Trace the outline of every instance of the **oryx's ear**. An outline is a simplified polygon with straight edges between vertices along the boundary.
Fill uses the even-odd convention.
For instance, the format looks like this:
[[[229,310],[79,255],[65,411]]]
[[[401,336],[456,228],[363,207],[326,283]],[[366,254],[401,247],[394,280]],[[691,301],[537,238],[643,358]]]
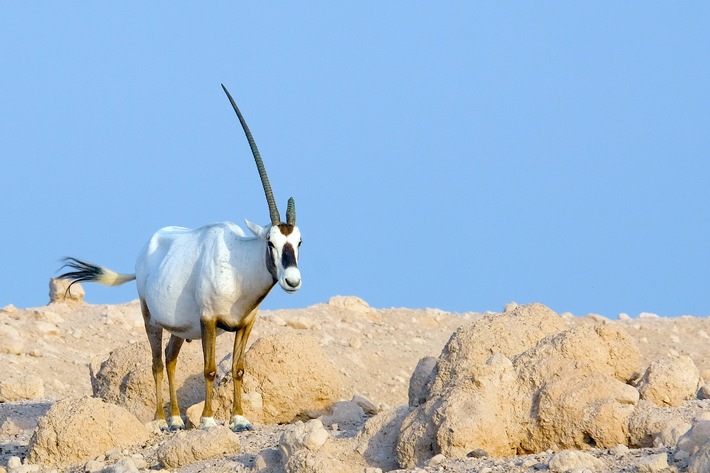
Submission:
[[[265,237],[268,233],[268,231],[263,227],[246,219],[245,218],[245,223],[248,229],[257,237],[261,237],[261,238]]]

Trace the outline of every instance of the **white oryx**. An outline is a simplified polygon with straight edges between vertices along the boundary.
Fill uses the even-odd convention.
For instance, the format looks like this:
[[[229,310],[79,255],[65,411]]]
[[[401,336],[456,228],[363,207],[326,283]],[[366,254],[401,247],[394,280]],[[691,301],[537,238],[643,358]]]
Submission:
[[[134,274],[119,274],[108,269],[73,258],[66,258],[66,265],[74,270],[59,276],[72,282],[91,281],[109,285],[119,285],[135,279],[146,329],[152,352],[152,368],[156,389],[156,406],[155,419],[163,428],[178,429],[185,428],[178,407],[174,377],[177,357],[184,340],[201,339],[204,357],[205,401],[201,419],[201,429],[216,425],[213,415],[212,398],[213,382],[216,374],[215,341],[218,329],[235,333],[232,369],[234,385],[234,400],[230,425],[233,431],[252,430],[251,423],[244,417],[241,402],[245,348],[260,304],[277,282],[289,294],[301,288],[301,276],[297,264],[302,235],[296,226],[295,205],[292,197],[288,202],[286,224],[281,221],[261,157],[243,116],[226,88],[222,85],[243,128],[255,159],[270,211],[271,225],[265,227],[246,221],[247,226],[254,236],[249,238],[240,227],[230,222],[217,223],[192,230],[180,227],[168,227],[157,230],[137,257]],[[170,416],[167,422],[163,408],[162,391],[163,363],[161,358],[163,329],[172,334],[164,352],[170,391]]]

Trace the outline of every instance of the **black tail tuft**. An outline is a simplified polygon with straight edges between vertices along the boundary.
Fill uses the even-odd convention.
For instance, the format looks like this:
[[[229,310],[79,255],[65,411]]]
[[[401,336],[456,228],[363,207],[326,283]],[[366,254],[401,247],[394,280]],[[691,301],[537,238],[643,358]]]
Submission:
[[[97,280],[103,273],[102,268],[94,264],[70,257],[67,257],[63,259],[64,265],[59,269],[67,268],[67,267],[75,270],[73,271],[66,272],[58,276],[59,279],[63,279],[71,281],[66,291],[67,294],[74,283],[86,281],[88,282]]]

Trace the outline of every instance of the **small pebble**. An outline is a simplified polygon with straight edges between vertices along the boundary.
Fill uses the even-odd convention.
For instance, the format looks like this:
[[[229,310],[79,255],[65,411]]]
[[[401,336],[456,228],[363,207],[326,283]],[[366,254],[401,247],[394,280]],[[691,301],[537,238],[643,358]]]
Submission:
[[[626,445],[620,444],[619,444],[609,449],[610,453],[616,456],[621,456],[625,455],[629,453],[629,449]]]
[[[470,458],[482,458],[489,457],[489,456],[488,452],[483,449],[475,449],[467,454],[466,456]]]
[[[437,454],[429,460],[428,465],[429,466],[436,466],[440,464],[446,460],[446,456],[442,454]]]
[[[669,465],[667,461],[667,457],[666,453],[661,453],[644,458],[640,461],[637,467],[637,471],[640,473],[658,473],[668,471]]]

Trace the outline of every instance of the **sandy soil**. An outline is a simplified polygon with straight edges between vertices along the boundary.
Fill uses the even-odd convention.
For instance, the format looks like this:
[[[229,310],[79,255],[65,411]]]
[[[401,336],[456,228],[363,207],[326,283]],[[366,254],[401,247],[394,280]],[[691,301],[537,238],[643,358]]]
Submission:
[[[45,307],[18,309],[11,306],[0,309],[0,326],[15,328],[24,343],[18,353],[0,353],[0,379],[21,376],[36,376],[43,380],[44,392],[39,399],[0,403],[0,472],[14,456],[23,458],[27,455],[29,439],[38,420],[56,400],[92,394],[88,365],[93,361],[105,359],[112,350],[145,339],[138,303],[134,301],[122,305],[54,304]],[[252,343],[260,337],[285,331],[305,331],[317,339],[345,377],[348,390],[366,397],[381,409],[406,405],[409,379],[419,359],[425,356],[437,356],[456,328],[483,315],[476,313],[455,314],[433,309],[376,309],[349,310],[346,306],[330,303],[294,310],[262,311],[250,339]],[[618,321],[637,342],[643,358],[642,367],[669,354],[688,354],[695,362],[705,379],[710,379],[710,320],[694,317],[665,318],[647,314]],[[275,448],[285,427],[276,425],[257,425],[255,431],[241,434],[242,450],[240,454],[197,463],[181,468],[182,472],[213,471],[251,471],[257,453],[268,448]],[[547,470],[552,451],[540,454],[500,459],[481,458],[443,459],[441,463],[410,471],[431,471],[530,472]],[[672,463],[671,449],[660,448],[623,451],[591,450],[594,455],[604,460],[610,471],[639,471],[639,464],[653,455],[668,454],[672,469],[684,472],[684,465]],[[109,466],[113,456],[134,455],[141,458],[146,468],[156,469],[156,449],[172,432],[156,435],[151,444],[132,452],[110,452],[98,461]],[[217,360],[230,352],[232,346],[231,335],[225,334],[219,337]],[[599,316],[575,316],[564,314],[567,325],[591,323],[599,320]],[[12,337],[6,331],[0,347]],[[710,408],[700,403],[699,409]]]

